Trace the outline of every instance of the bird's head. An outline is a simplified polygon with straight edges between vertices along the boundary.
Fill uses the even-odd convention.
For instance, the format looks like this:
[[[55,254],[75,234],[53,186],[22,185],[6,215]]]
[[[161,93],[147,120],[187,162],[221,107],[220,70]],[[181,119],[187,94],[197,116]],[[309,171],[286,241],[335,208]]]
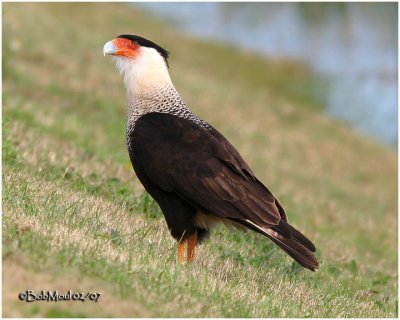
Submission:
[[[112,55],[116,63],[119,70],[124,77],[125,86],[129,95],[134,94],[141,94],[155,86],[160,85],[170,84],[171,82],[168,71],[168,62],[169,52],[152,41],[136,35],[121,35],[116,38],[106,43],[103,48],[104,55]]]

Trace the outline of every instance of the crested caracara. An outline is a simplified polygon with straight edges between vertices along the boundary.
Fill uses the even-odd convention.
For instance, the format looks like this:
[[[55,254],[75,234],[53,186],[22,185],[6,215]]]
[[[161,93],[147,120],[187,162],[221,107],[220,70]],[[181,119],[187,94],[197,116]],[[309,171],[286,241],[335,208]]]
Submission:
[[[279,202],[263,183],[258,180],[242,157],[229,141],[213,127],[193,113],[184,102],[171,81],[168,70],[168,51],[151,41],[137,35],[121,35],[104,45],[104,55],[112,55],[123,78],[128,98],[128,118],[126,135],[129,154],[135,173],[147,191],[159,205],[164,215],[171,234],[178,242],[178,259],[181,264],[184,260],[184,249],[187,242],[187,262],[193,261],[196,246],[208,233],[212,225],[218,222],[244,229],[251,229],[269,238],[302,266],[311,270],[318,268],[318,263],[314,255],[315,247],[309,239],[288,223],[285,211]]]

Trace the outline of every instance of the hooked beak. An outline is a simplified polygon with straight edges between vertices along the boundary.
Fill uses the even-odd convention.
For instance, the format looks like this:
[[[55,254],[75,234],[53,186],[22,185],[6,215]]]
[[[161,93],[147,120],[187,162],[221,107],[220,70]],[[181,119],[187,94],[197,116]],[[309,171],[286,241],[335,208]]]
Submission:
[[[115,45],[114,44],[114,40],[111,40],[106,43],[103,48],[103,52],[104,56],[109,55],[115,55],[117,53],[117,49]]]

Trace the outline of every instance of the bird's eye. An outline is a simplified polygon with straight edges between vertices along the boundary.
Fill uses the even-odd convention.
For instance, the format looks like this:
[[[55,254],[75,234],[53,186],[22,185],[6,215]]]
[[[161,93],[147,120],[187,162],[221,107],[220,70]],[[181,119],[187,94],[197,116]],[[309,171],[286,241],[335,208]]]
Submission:
[[[137,46],[139,46],[139,43],[138,42],[133,40],[132,43]]]

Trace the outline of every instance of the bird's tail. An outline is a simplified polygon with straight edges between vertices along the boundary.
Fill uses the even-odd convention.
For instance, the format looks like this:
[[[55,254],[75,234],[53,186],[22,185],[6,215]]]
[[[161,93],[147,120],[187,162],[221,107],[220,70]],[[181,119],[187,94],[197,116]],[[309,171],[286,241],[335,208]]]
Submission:
[[[280,224],[272,228],[261,227],[248,220],[246,220],[249,226],[256,231],[268,237],[285,251],[290,256],[302,266],[313,271],[318,268],[319,264],[313,252],[315,252],[315,247],[313,243],[299,231],[290,225],[285,220],[281,220]]]

